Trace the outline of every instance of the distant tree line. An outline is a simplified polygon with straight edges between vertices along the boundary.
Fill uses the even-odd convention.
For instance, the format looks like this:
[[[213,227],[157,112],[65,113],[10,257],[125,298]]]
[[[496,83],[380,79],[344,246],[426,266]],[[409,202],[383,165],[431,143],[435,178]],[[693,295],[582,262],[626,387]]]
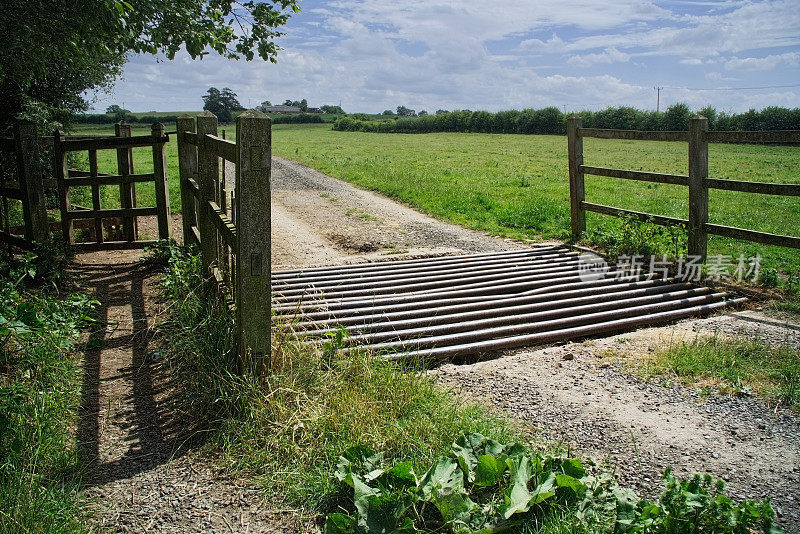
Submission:
[[[73,118],[73,122],[81,124],[113,124],[119,122],[123,122],[131,124],[135,123],[148,124],[153,124],[157,122],[166,123],[172,123],[176,121],[179,115],[134,115],[130,110],[121,110],[122,112],[114,113],[110,112],[103,114],[76,114]]]
[[[336,130],[387,133],[471,132],[482,133],[545,134],[566,134],[566,118],[575,114],[566,114],[554,106],[541,109],[531,109],[502,111],[494,113],[483,111],[457,110],[449,112],[440,110],[434,115],[396,117],[392,120],[368,121],[350,116],[337,119],[332,127]],[[640,110],[628,106],[609,108],[599,111],[581,111],[576,114],[582,118],[584,127],[635,130],[687,130],[692,111],[685,103],[678,103],[661,112]],[[696,111],[708,119],[711,130],[800,130],[800,108],[767,107],[759,111],[752,109],[742,114],[718,112],[711,105]]]

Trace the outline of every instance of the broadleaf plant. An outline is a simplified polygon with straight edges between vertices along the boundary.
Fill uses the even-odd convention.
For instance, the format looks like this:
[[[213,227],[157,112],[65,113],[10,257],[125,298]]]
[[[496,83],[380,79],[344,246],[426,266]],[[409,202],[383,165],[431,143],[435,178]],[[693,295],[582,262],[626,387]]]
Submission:
[[[388,465],[383,456],[363,447],[350,448],[339,459],[334,477],[352,489],[352,506],[349,514],[333,513],[326,517],[324,534],[408,534],[422,532],[440,532],[458,534],[489,534],[499,532],[532,532],[548,522],[567,521],[579,531],[619,533],[683,533],[708,532],[737,534],[760,531],[766,533],[782,532],[773,524],[775,515],[768,501],[735,503],[723,494],[724,483],[706,475],[698,475],[679,483],[668,469],[664,475],[666,488],[657,502],[640,499],[631,489],[620,487],[608,473],[590,473],[579,459],[541,455],[519,444],[502,444],[478,434],[466,434],[455,442],[449,455],[438,458],[419,480],[408,461]]]

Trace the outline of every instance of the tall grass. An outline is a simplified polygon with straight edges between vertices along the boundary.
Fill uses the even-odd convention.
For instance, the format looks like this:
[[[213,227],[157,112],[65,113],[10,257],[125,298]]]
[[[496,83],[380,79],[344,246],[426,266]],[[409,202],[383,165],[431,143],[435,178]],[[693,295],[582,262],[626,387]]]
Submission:
[[[78,366],[75,356],[70,353],[81,327],[91,321],[93,301],[84,295],[59,293],[52,284],[38,285],[44,274],[37,266],[42,259],[28,253],[19,261],[0,260],[0,405],[0,532],[84,532],[78,498],[80,470],[73,432],[80,400]]]
[[[771,402],[786,405],[796,409],[800,408],[800,352],[786,343],[775,346],[758,339],[730,338],[714,336],[673,344],[658,352],[640,370],[647,377],[657,376],[674,378],[687,385],[695,385],[701,383],[718,388],[723,393],[739,394],[758,393]]]
[[[300,344],[291,336],[290,325],[276,325],[269,373],[263,377],[237,375],[230,347],[232,322],[226,306],[207,291],[197,257],[175,248],[162,287],[170,303],[167,319],[159,327],[168,340],[168,357],[183,384],[186,405],[194,414],[202,414],[215,429],[211,442],[222,450],[224,465],[260,479],[270,494],[284,496],[292,503],[313,509],[327,508],[338,498],[332,474],[339,454],[358,443],[385,452],[388,458],[403,458],[421,469],[449,448],[455,437],[465,432],[477,432],[501,440],[518,439],[517,431],[506,419],[489,414],[485,408],[460,400],[441,387],[422,368],[391,363],[364,353],[341,354],[333,342],[325,350]]]

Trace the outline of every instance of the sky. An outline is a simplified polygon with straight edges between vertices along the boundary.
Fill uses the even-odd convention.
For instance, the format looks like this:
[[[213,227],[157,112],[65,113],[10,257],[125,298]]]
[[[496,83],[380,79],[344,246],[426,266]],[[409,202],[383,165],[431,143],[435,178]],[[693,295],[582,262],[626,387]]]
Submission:
[[[519,0],[508,2],[488,2],[481,0],[299,0],[302,11],[292,17],[277,42],[281,48],[277,64],[228,60],[212,55],[193,61],[183,52],[172,61],[148,55],[131,56],[111,94],[98,94],[94,107],[98,112],[115,103],[136,112],[199,110],[208,87],[231,88],[245,107],[254,107],[267,99],[274,104],[306,98],[311,106],[340,105],[348,112],[376,113],[401,106],[432,112],[441,109],[501,110],[556,106],[565,112],[625,105],[656,110],[658,93],[660,110],[681,101],[696,110],[709,104],[722,111],[739,112],[771,106],[800,107],[800,0],[738,1]]]

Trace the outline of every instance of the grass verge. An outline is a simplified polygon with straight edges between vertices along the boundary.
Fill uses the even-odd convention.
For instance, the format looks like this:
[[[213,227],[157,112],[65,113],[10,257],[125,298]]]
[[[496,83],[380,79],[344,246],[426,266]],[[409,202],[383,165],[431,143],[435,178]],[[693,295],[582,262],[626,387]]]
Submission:
[[[25,254],[20,261],[0,260],[0,420],[0,532],[84,532],[78,497],[80,473],[73,431],[80,399],[78,363],[70,352],[83,326],[92,320],[93,301],[81,294],[60,293],[50,284],[41,284],[49,277],[41,269],[49,263],[32,254]]]
[[[655,353],[651,359],[641,365],[639,372],[647,378],[661,377],[672,378],[687,386],[703,385],[717,388],[722,394],[743,394],[756,393],[773,403],[789,406],[796,410],[800,407],[800,352],[787,344],[773,346],[757,339],[741,339],[712,336],[687,342],[675,343]]]
[[[478,432],[498,440],[519,439],[520,433],[505,419],[493,415],[478,405],[459,401],[418,368],[395,364],[363,354],[340,355],[333,340],[325,352],[302,346],[286,334],[288,326],[275,334],[273,356],[268,377],[237,376],[234,359],[228,350],[232,323],[225,305],[204,292],[197,256],[178,252],[171,259],[162,287],[171,304],[168,318],[159,328],[169,339],[169,355],[188,390],[187,409],[219,425],[213,441],[225,451],[224,462],[231,468],[243,470],[260,479],[268,491],[311,509],[325,509],[336,496],[336,485],[332,475],[339,454],[356,443],[384,451],[388,458],[404,458],[420,469],[450,447],[454,437],[465,432]]]

